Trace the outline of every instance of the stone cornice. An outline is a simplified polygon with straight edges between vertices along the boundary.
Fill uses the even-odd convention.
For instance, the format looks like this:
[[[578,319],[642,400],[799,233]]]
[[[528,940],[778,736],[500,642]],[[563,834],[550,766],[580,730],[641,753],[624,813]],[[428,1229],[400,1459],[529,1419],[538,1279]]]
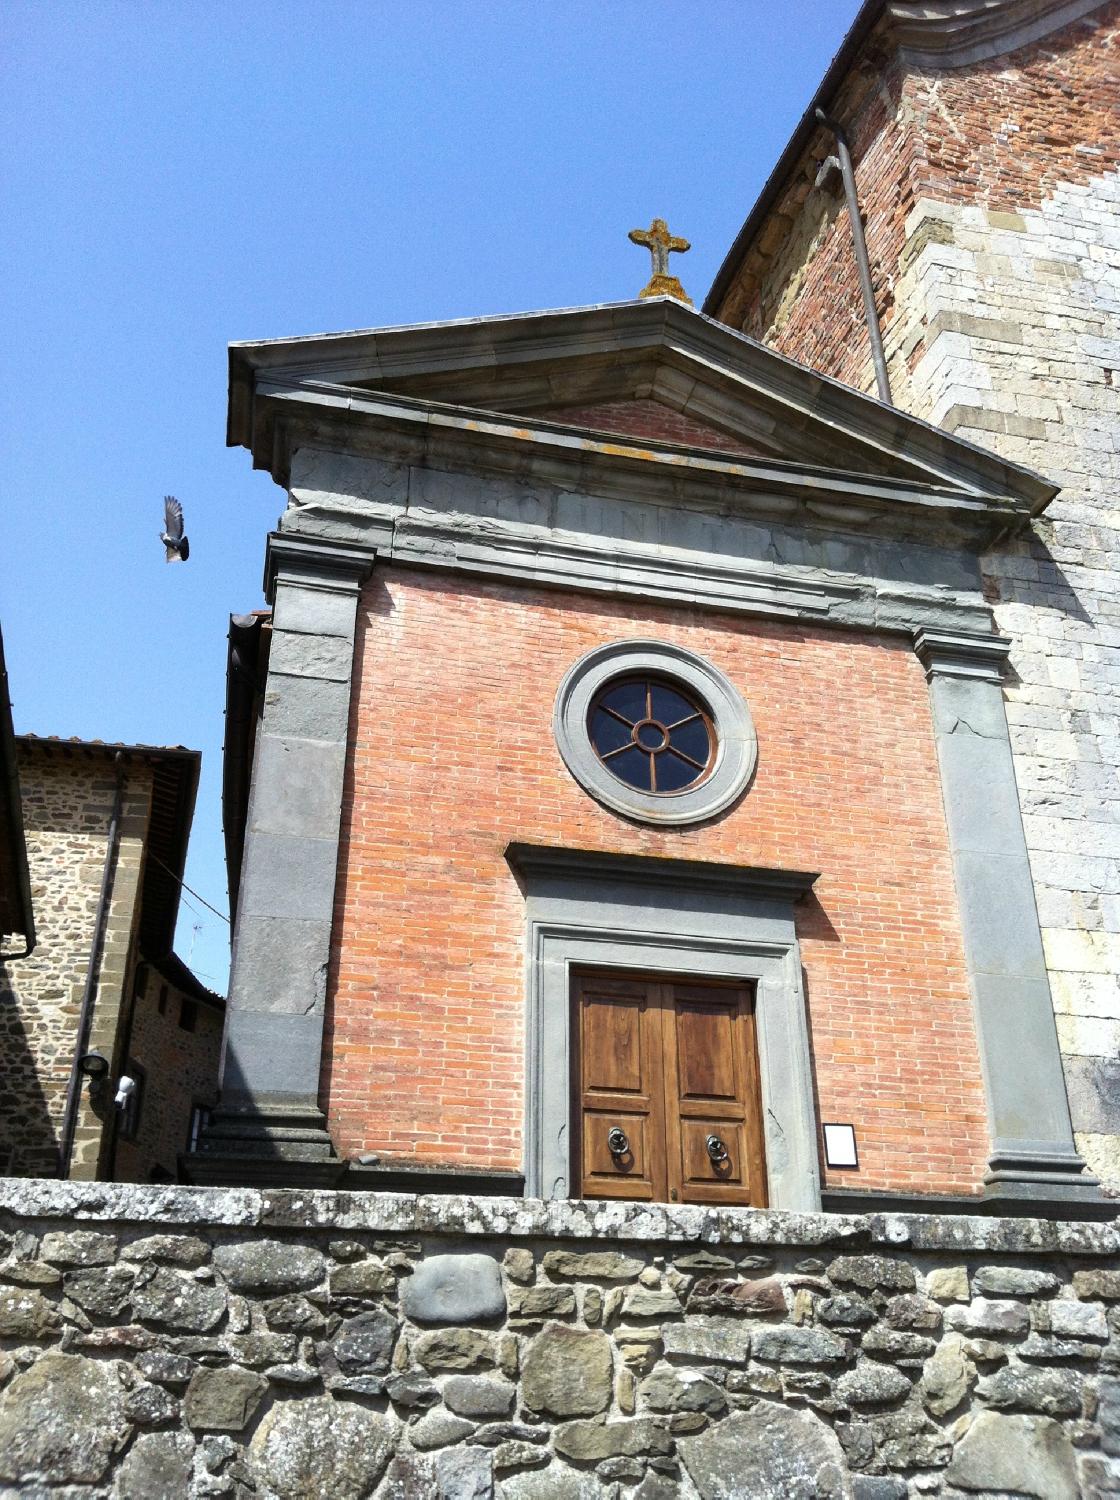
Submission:
[[[375,561],[376,549],[355,546],[296,533],[271,532],[267,538],[263,588],[266,598],[273,603],[276,580],[283,577],[304,587],[325,587],[333,591],[359,592]]]
[[[915,650],[925,668],[927,680],[937,676],[952,676],[1001,682],[1012,642],[1007,638],[993,634],[978,634],[942,631],[924,628],[917,631],[914,638]]]
[[[1038,512],[1057,489],[1034,473],[822,375],[667,297],[646,301],[300,339],[231,345],[228,442],[250,447],[256,464],[284,483],[285,443],[279,401],[346,410],[358,421],[413,411],[413,420],[442,424],[457,420],[481,431],[503,428],[520,436],[519,446],[561,435],[585,437],[587,431],[522,413],[511,417],[485,372],[531,370],[540,395],[588,366],[640,357],[674,369],[682,412],[711,418],[714,403],[728,432],[757,437],[759,413],[765,430],[784,432],[800,461],[803,453],[821,452],[830,469],[967,493],[1022,511]],[[682,445],[627,440],[598,446],[665,459],[700,451]],[[451,403],[438,396],[440,378],[461,377],[464,371],[476,376]],[[413,389],[394,391],[394,382],[415,388],[418,376],[426,376],[420,400]],[[785,469],[812,469],[814,465],[786,461]]]
[[[761,899],[793,902],[809,894],[820,872],[756,868],[652,856],[612,854],[608,852],[513,843],[506,848],[506,860],[517,874],[530,883],[543,880],[568,880],[583,884],[594,881],[660,886],[671,883],[675,889],[687,888],[714,891],[746,899]]]
[[[328,1191],[320,1189],[267,1189],[66,1182],[50,1179],[0,1179],[0,1211],[14,1222],[48,1217],[69,1228],[125,1223],[275,1231],[280,1229],[399,1233],[454,1233],[470,1238],[553,1238],[614,1243],[655,1241],[698,1244],[835,1246],[985,1252],[1034,1258],[1060,1254],[1081,1258],[1115,1256],[1120,1250],[1120,1229],[1115,1222],[1067,1222],[1051,1219],[893,1213],[869,1214],[790,1213],[715,1206]]]
[[[1106,0],[888,0],[885,9],[892,35],[907,61],[924,67],[958,68],[1007,54],[1043,38],[1102,7]]]
[[[1009,493],[984,495],[968,488],[743,456],[723,455],[701,448],[590,435],[574,427],[319,383],[288,384],[271,378],[260,381],[256,405],[254,462],[271,470],[278,483],[288,484],[290,450],[300,444],[386,456],[434,469],[516,477],[519,481],[570,489],[574,484],[604,496],[643,497],[676,504],[717,504],[725,510],[826,529],[907,537],[986,550],[1000,536],[1024,526],[1032,513],[1030,503]]]

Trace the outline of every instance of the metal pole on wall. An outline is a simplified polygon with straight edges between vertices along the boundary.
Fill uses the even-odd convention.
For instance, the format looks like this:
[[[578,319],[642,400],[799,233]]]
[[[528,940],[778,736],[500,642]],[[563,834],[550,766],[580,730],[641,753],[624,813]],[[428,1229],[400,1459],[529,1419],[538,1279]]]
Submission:
[[[59,1178],[69,1178],[81,1087],[82,1070],[97,989],[97,978],[112,884],[123,794],[124,772],[122,753],[118,751],[115,756],[116,780],[106,850],[89,959],[78,1022],[73,1060],[67,1090],[60,1147]]]
[[[854,173],[847,137],[842,127],[819,108],[815,112],[816,120],[834,134],[852,230],[856,261],[868,328],[879,399],[889,406],[893,404],[876,306],[866,242],[856,189]]]

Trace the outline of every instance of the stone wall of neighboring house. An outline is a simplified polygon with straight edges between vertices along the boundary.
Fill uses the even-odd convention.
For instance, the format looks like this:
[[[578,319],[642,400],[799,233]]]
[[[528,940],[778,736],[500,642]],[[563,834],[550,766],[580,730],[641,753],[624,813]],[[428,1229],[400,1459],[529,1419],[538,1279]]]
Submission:
[[[53,1175],[58,1168],[58,1145],[103,872],[116,775],[110,754],[92,759],[20,743],[20,780],[38,943],[32,957],[0,967],[0,1046],[4,1059],[4,1088],[0,1092],[0,1171],[20,1176]],[[122,1000],[130,980],[144,841],[148,825],[152,778],[149,769],[131,764],[127,769],[114,880],[98,979],[98,995],[88,1045],[112,1059]],[[110,1133],[103,1128],[112,1111],[111,1098],[83,1084],[72,1170],[74,1177],[93,1177],[104,1163]]]
[[[155,966],[146,963],[140,972],[128,1054],[121,1064],[138,1082],[138,1098],[118,1134],[113,1177],[120,1182],[144,1182],[153,1179],[174,1180],[178,1173],[178,1155],[188,1148],[192,1114],[195,1107],[212,1107],[217,1101],[217,1083],[223,1028],[223,1009],[181,989]]]
[[[1014,53],[952,71],[904,67],[879,32],[864,49],[830,111],[848,126],[895,399],[901,408],[1036,469],[1063,488],[1029,535],[1001,546],[985,559],[988,590],[997,623],[1014,641],[1008,703],[1022,801],[1077,1140],[1092,1169],[1120,1188],[1120,582],[1120,121],[1116,81],[1120,68],[1120,5],[1112,3]],[[725,298],[719,316],[787,353],[868,391],[874,388],[846,212],[835,187],[814,187],[818,162],[832,147],[822,130],[795,168]]]
[[[1012,1494],[1046,1500],[1101,1500],[1120,1486],[1120,1280],[1117,1226],[968,1218],[797,1215],[647,1205],[12,1182],[0,1184],[0,1480],[25,1487],[81,1485],[83,1494],[142,1500],[158,1494],[452,1500],[712,1500],[733,1495],[772,1500],[803,1494],[838,1500]]]

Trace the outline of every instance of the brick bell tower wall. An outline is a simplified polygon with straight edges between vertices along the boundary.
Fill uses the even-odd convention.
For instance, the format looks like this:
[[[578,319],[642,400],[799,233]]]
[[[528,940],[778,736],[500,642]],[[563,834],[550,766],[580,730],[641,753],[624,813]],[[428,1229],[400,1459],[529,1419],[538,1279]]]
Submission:
[[[496,1169],[520,1167],[524,1116],[525,902],[503,854],[509,842],[822,872],[811,897],[796,907],[820,1117],[859,1120],[861,1172],[832,1174],[828,1183],[911,1192],[978,1193],[988,1151],[983,1091],[946,834],[927,683],[909,642],[470,580],[397,566],[373,572],[359,610],[322,1092],[338,1152]],[[556,690],[570,665],[594,646],[637,637],[660,639],[703,655],[737,684],[753,714],[759,745],[758,769],[746,796],[726,814],[699,827],[671,830],[640,827],[602,808],[570,777],[551,731]]]
[[[1120,142],[1120,7],[1114,2],[1011,52],[963,66],[910,63],[883,26],[872,34],[828,108],[850,137],[894,399],[900,408],[1034,468],[1062,486],[1062,493],[1026,536],[986,556],[983,569],[997,627],[1013,639],[1007,711],[1076,1138],[1091,1170],[1120,1186],[1120,714],[1120,514],[1115,507],[1116,435],[1120,427]],[[838,188],[814,187],[819,164],[833,148],[830,134],[819,130],[761,222],[715,312],[721,319],[825,373],[869,391],[875,387],[846,211]]]

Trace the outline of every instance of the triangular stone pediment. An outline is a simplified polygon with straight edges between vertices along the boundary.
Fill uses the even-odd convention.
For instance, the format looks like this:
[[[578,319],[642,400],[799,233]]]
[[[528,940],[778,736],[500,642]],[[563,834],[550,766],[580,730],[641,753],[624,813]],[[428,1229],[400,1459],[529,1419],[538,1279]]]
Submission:
[[[681,444],[714,451],[754,457],[772,456],[760,441],[747,441],[742,435],[688,415],[652,397],[633,397],[610,401],[594,401],[546,408],[532,413],[538,418],[609,435]]]
[[[424,408],[462,415],[469,424],[494,414],[526,425],[619,437],[658,450],[675,449],[869,476],[999,498],[1033,511],[1043,507],[1056,489],[1036,475],[807,368],[669,297],[594,307],[231,345],[230,439],[262,452],[261,423],[252,415],[257,395],[338,406],[353,392],[348,409],[356,423],[372,404],[383,414],[395,400],[415,413]]]

